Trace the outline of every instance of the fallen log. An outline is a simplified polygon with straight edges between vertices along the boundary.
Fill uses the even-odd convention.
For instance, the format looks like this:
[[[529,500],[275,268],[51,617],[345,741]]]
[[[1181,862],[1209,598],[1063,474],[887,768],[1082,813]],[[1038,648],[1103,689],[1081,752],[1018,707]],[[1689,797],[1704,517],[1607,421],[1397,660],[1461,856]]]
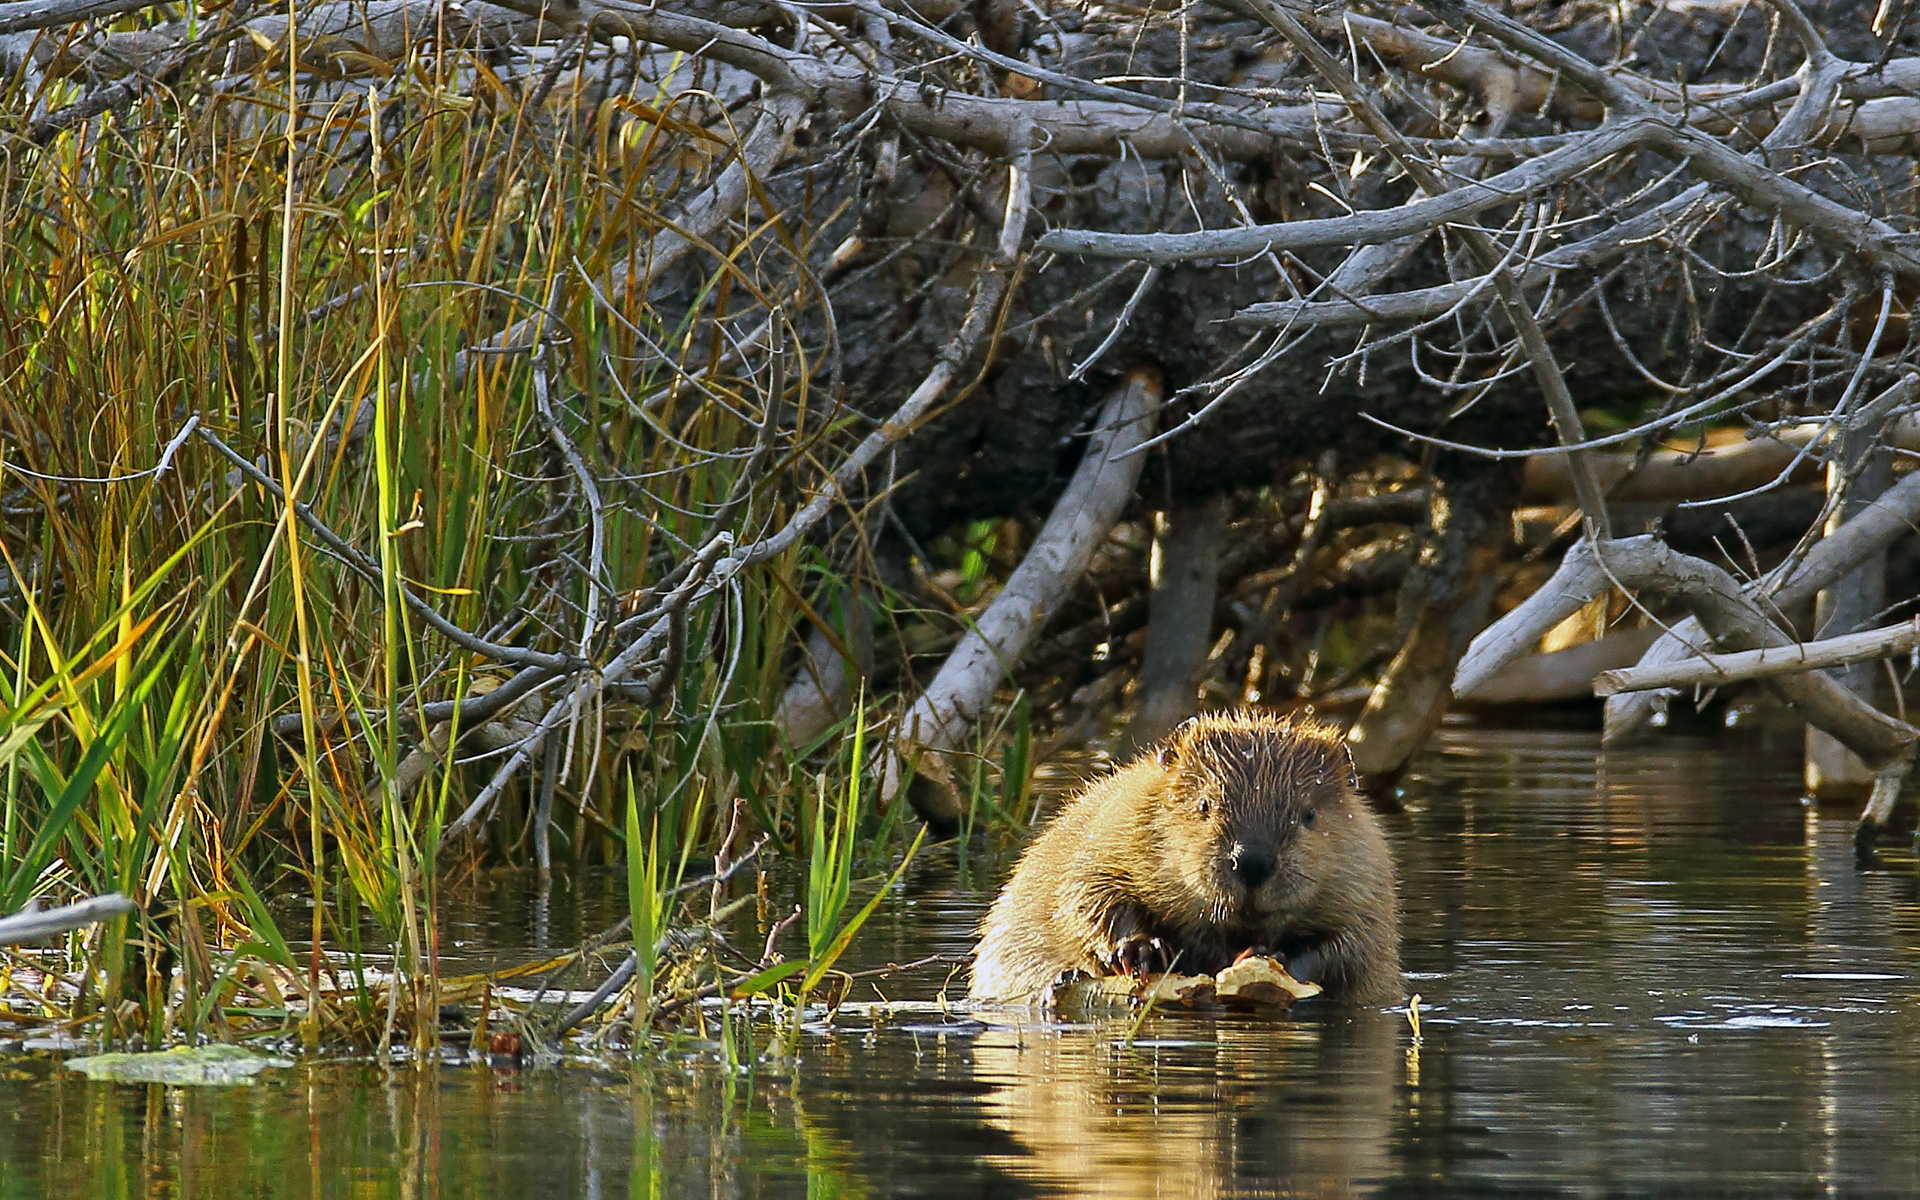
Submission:
[[[1136,450],[1153,435],[1155,419],[1165,399],[1165,384],[1156,370],[1140,369],[1131,372],[1102,409],[1082,463],[1017,568],[900,723],[893,751],[883,769],[882,797],[890,803],[901,790],[907,764],[936,786],[910,789],[909,799],[922,819],[939,831],[957,829],[962,814],[956,794],[947,784],[943,755],[957,746],[986,710],[1004,675],[1019,661],[1039,629],[1058,609],[1084,571],[1093,552],[1132,496],[1146,457]]]
[[[1597,678],[1622,673],[1615,668],[1628,666],[1637,660],[1662,632],[1656,628],[1624,630],[1552,652],[1528,655],[1511,662],[1460,699],[1477,704],[1500,705],[1564,701],[1611,693],[1600,693]]]
[[[1594,454],[1591,459],[1610,503],[1701,501],[1771,485],[1813,482],[1821,476],[1822,465],[1807,449],[1825,439],[1830,431],[1821,423],[1809,423],[1788,428],[1770,436],[1749,438],[1733,427],[1711,433],[1700,448],[1656,451],[1637,471],[1633,467],[1635,453]],[[1544,456],[1526,460],[1520,500],[1524,504],[1567,503],[1574,493],[1564,457]],[[1886,444],[1902,450],[1920,450],[1920,421],[1910,416],[1889,424]],[[1911,376],[1896,386],[1903,401],[1920,389],[1920,376]]]

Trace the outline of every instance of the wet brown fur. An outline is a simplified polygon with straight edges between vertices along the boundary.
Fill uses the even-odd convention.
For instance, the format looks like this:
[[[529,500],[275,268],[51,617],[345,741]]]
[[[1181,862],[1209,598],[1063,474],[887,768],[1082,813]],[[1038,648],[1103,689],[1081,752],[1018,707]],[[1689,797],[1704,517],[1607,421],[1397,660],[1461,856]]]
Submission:
[[[1339,731],[1316,723],[1247,711],[1196,717],[1158,747],[1078,793],[1028,848],[982,926],[969,993],[978,1000],[1031,999],[1066,973],[1111,974],[1152,946],[1184,973],[1212,973],[1250,948],[1282,957],[1297,976],[1323,984],[1329,998],[1369,1004],[1392,1002],[1404,991],[1398,958],[1398,912],[1393,858],[1378,820],[1353,788],[1350,760]]]

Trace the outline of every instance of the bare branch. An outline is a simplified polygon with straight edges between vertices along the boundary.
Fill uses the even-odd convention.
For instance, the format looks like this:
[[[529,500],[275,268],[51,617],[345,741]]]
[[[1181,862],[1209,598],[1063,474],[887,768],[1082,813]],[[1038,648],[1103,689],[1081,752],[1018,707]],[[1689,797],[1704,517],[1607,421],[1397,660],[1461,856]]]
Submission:
[[[1453,190],[1439,185],[1437,194],[1391,209],[1366,211],[1347,216],[1185,233],[1115,234],[1089,230],[1055,229],[1036,240],[1036,249],[1098,257],[1123,258],[1157,264],[1244,257],[1266,251],[1299,250],[1332,245],[1357,246],[1385,242],[1466,221],[1491,208],[1518,201],[1564,183],[1641,144],[1652,135],[1645,127],[1631,123],[1607,128],[1488,179],[1468,182]]]
[[[1670,595],[1685,602],[1717,646],[1732,650],[1794,646],[1794,639],[1779,629],[1726,571],[1696,558],[1679,554],[1651,536],[1599,542],[1581,541],[1570,551],[1550,583],[1475,639],[1454,678],[1455,695],[1467,695],[1501,666],[1519,656],[1550,626],[1616,585]],[[1776,675],[1768,683],[1813,725],[1833,735],[1876,770],[1911,757],[1920,731],[1885,715],[1824,674]]]

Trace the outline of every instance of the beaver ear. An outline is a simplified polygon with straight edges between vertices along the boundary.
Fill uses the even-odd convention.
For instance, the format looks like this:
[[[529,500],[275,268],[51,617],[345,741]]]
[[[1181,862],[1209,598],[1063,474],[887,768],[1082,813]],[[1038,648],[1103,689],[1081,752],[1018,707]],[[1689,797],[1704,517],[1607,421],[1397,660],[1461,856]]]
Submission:
[[[1182,722],[1162,740],[1155,752],[1156,761],[1163,767],[1170,767],[1179,759],[1179,750],[1187,735],[1198,723],[1198,716],[1192,716]]]

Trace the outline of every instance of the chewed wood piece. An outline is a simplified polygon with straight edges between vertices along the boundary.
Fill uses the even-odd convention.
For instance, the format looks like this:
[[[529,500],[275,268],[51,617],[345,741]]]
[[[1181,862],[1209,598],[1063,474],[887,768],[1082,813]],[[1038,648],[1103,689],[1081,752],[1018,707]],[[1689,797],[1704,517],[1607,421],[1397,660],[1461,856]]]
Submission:
[[[1238,961],[1219,972],[1215,978],[1217,995],[1222,1002],[1261,1007],[1287,1008],[1297,1001],[1321,994],[1322,989],[1319,984],[1294,979],[1279,961],[1266,956],[1249,956]]]
[[[1215,1008],[1225,1005],[1241,1008],[1285,1010],[1297,1001],[1321,994],[1320,985],[1294,979],[1279,961],[1268,957],[1246,957],[1214,975],[1156,974],[1143,979],[1117,975],[1078,979],[1055,990],[1054,1003],[1063,1010],[1097,1012],[1148,1004],[1165,1008]]]

